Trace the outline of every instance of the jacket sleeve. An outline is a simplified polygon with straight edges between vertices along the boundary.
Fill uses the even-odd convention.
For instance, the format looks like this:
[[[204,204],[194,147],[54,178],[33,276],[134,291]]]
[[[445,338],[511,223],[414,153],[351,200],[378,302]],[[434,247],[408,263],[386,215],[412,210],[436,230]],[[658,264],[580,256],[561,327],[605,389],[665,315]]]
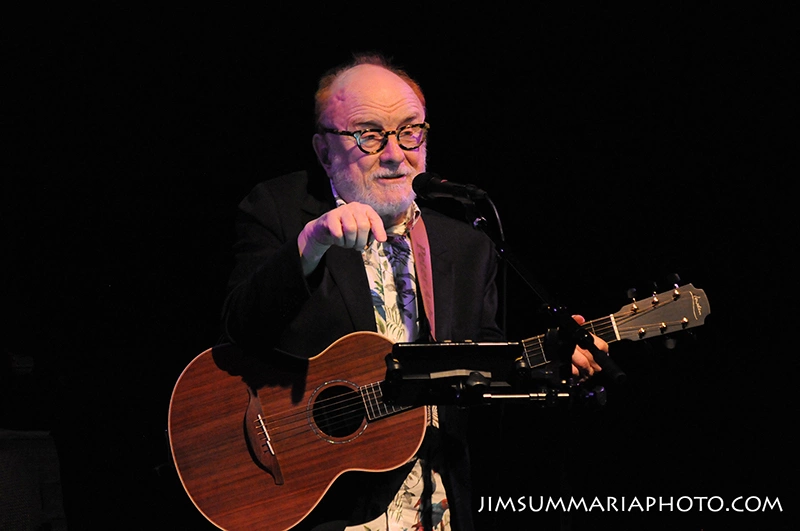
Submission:
[[[310,296],[310,286],[303,274],[296,240],[302,225],[300,218],[282,214],[281,204],[296,202],[286,190],[274,188],[263,183],[254,189],[240,204],[236,223],[235,264],[228,283],[228,292],[223,306],[222,319],[223,338],[245,347],[269,347],[297,314]]]

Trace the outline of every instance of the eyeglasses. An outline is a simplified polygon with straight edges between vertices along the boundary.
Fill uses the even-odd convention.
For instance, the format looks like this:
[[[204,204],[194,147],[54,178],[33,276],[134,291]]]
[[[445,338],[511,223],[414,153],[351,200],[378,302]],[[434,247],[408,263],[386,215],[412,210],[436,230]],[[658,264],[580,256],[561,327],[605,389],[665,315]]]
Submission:
[[[374,154],[379,152],[384,149],[388,142],[389,136],[393,134],[397,137],[398,144],[402,150],[412,150],[418,148],[426,139],[429,128],[429,123],[417,123],[403,126],[394,131],[387,131],[379,129],[366,129],[352,132],[339,130],[328,128],[322,128],[321,132],[354,137],[360,150],[366,154]]]

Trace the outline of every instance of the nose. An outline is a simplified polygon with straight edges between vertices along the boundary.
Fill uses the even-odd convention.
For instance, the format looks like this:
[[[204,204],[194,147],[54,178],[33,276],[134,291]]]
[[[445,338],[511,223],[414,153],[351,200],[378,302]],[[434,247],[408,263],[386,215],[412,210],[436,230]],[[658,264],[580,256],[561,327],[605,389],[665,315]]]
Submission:
[[[388,135],[386,147],[380,152],[381,161],[387,164],[399,164],[405,159],[405,151],[401,149],[396,134]]]

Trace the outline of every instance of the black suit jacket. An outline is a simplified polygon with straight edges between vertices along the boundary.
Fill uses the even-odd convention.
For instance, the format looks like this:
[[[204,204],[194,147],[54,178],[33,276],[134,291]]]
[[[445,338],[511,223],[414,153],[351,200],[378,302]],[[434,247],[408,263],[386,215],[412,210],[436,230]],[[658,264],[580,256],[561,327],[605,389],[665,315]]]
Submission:
[[[223,328],[226,339],[260,353],[281,352],[304,359],[315,356],[340,337],[355,331],[376,331],[373,307],[361,254],[356,250],[333,247],[328,250],[319,266],[308,279],[303,275],[296,239],[304,225],[335,206],[327,176],[298,172],[260,183],[241,203],[237,226],[236,261],[223,311]],[[437,340],[500,340],[502,335],[496,325],[497,292],[494,280],[496,261],[493,245],[485,235],[463,223],[428,209],[422,210],[430,244]],[[327,521],[320,529],[341,529],[348,520],[367,518],[384,510],[407,473],[405,469],[385,474],[345,474],[303,525],[309,527]],[[440,408],[443,473],[454,529],[472,530],[470,502],[468,455],[466,450],[464,416],[451,408]],[[359,489],[370,496],[356,496]]]

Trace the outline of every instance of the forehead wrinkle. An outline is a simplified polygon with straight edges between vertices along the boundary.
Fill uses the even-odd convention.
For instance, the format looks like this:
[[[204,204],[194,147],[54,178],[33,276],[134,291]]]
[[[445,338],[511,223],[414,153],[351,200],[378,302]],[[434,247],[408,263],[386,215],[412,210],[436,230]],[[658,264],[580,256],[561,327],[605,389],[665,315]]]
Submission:
[[[404,109],[406,102],[398,102],[397,104],[389,106],[373,105],[358,105],[350,109],[348,116],[348,123],[355,125],[359,125],[357,124],[394,127],[402,125],[422,119],[420,109]],[[387,119],[396,121],[393,123],[386,123]]]

